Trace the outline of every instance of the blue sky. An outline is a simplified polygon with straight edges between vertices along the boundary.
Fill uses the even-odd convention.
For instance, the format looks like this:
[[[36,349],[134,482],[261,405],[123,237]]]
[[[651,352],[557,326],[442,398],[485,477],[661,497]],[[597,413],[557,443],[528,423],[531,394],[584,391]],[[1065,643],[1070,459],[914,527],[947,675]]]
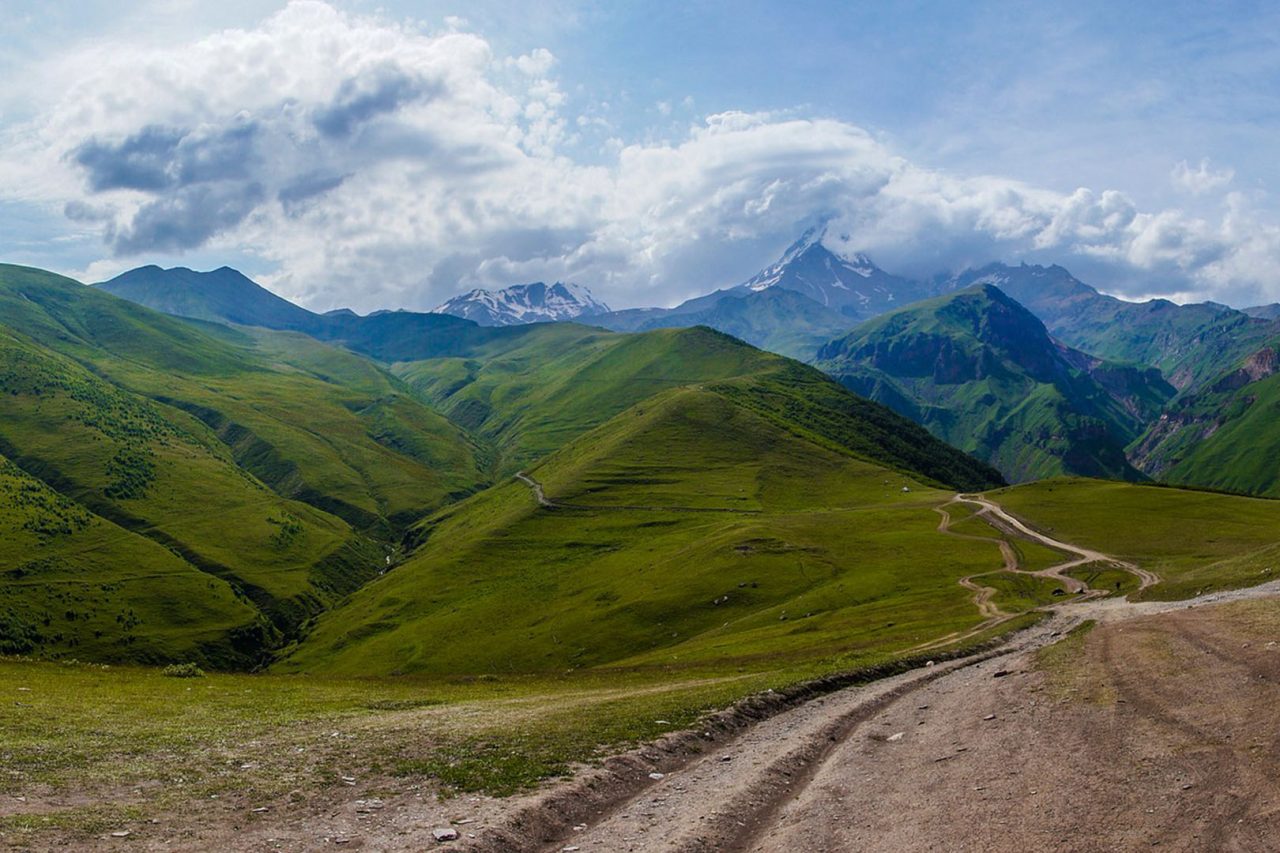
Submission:
[[[825,218],[887,268],[919,275],[997,259],[1060,262],[1095,283],[1121,294],[1250,303],[1280,299],[1277,164],[1270,145],[1280,124],[1280,18],[1273,6],[1251,3],[835,3],[339,2],[173,2],[42,4],[2,0],[7,53],[0,58],[0,258],[95,279],[144,263],[240,266],[281,293],[316,308],[430,307],[460,289],[544,278],[579,280],[617,306],[663,303],[749,278],[816,218]]]

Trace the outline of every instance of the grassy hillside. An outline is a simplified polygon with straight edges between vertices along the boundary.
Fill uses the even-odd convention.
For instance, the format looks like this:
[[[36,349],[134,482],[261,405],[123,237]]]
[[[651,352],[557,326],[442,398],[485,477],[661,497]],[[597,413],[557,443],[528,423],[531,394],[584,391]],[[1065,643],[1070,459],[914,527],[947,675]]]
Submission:
[[[1134,562],[1162,576],[1162,582],[1146,591],[1146,597],[1172,600],[1215,589],[1252,585],[1280,577],[1280,501],[1162,487],[1073,479],[1021,485],[991,494],[1007,509],[1060,539],[1095,548]]]
[[[1248,360],[1199,392],[1181,397],[1130,451],[1137,465],[1169,483],[1213,488],[1274,497],[1280,496],[1280,391],[1280,346],[1273,344],[1258,350]]]
[[[936,482],[958,485],[990,482],[1000,478],[995,472],[933,439],[923,430],[885,409],[850,394],[817,371],[781,357],[755,349],[730,336],[702,327],[623,335],[567,324],[526,327],[520,336],[493,340],[472,349],[466,356],[397,364],[394,371],[421,395],[466,428],[492,441],[501,458],[499,470],[508,474],[544,456],[629,407],[661,391],[691,385],[713,387],[732,395],[787,429],[852,450],[890,467],[913,471]]]
[[[751,406],[752,393],[696,386],[671,390],[628,409],[529,470],[561,508],[539,508],[528,485],[515,481],[485,492],[427,519],[416,532],[420,546],[407,561],[319,620],[313,634],[280,666],[284,671],[470,673],[548,671],[585,667],[714,666],[775,667],[784,662],[838,656],[857,661],[976,624],[978,615],[955,580],[963,574],[999,563],[993,544],[939,535],[933,506],[950,496],[823,441],[806,437]]]
[[[979,285],[955,294],[922,302],[870,321],[819,350],[817,365],[849,388],[885,404],[929,428],[935,435],[995,465],[1010,480],[1023,481],[1069,473],[1134,480],[1142,477],[1128,462],[1123,451],[1174,392],[1156,372],[1102,362],[1056,343],[1036,317],[992,285]]]
[[[97,516],[0,457],[0,632],[0,655],[42,655],[147,662],[196,661],[206,666],[249,667],[261,661],[261,650],[273,644],[276,632],[226,580],[203,572],[166,547]]]
[[[181,322],[53,274],[0,265],[0,320],[36,342],[75,360],[111,382],[199,420],[227,444],[236,462],[282,495],[298,499],[335,514],[359,528],[385,532],[480,486],[486,478],[474,444],[463,432],[416,400],[395,378],[355,355],[294,333],[245,332]]]
[[[56,489],[68,500],[179,555],[185,563],[236,588],[286,633],[327,601],[354,588],[377,570],[378,553],[339,519],[299,502],[282,499],[235,465],[228,451],[198,422],[104,381],[69,358],[61,357],[8,330],[0,329],[0,452],[29,475]],[[122,547],[104,576],[86,575],[85,581],[111,580],[110,571],[133,572],[135,559]],[[11,526],[22,518],[21,507],[9,506],[2,509]],[[204,635],[209,627],[197,621],[187,627],[191,636]],[[48,536],[74,543],[73,529]],[[169,607],[174,614],[193,604],[177,599]],[[122,625],[115,637],[128,635]]]

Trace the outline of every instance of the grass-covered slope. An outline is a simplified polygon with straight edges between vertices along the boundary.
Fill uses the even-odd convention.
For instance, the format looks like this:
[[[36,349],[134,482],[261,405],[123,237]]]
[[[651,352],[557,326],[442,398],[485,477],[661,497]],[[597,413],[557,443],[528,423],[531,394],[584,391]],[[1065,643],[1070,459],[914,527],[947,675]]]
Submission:
[[[200,570],[167,547],[97,516],[0,456],[0,654],[61,656],[95,660],[119,660],[145,662],[195,661],[205,666],[248,667],[262,661],[261,651],[272,644],[276,632],[226,580]]]
[[[820,350],[817,364],[849,388],[887,405],[922,424],[943,439],[995,465],[1009,480],[1022,481],[1065,473],[1133,480],[1142,477],[1125,459],[1124,449],[1174,393],[1156,371],[1102,362],[1055,342],[1035,316],[992,285],[978,285],[957,293],[916,304],[872,320]]]
[[[1272,344],[1259,349],[1241,364],[1201,390],[1179,398],[1130,451],[1136,463],[1153,476],[1170,483],[1222,489],[1256,495],[1280,496],[1280,372],[1280,345]]]
[[[883,407],[854,396],[813,369],[757,349],[727,335],[702,327],[623,335],[567,324],[528,327],[520,336],[490,341],[464,356],[398,364],[394,370],[420,394],[465,427],[492,441],[500,456],[500,470],[509,473],[553,451],[629,407],[661,391],[692,385],[722,388],[788,429],[805,431],[811,438],[830,441],[889,467],[913,471],[936,482],[966,486],[1000,479],[993,470],[931,438],[925,431]]]
[[[408,560],[320,619],[313,633],[280,668],[324,672],[525,672],[599,666],[775,666],[782,662],[828,656],[869,656],[907,647],[978,621],[956,578],[997,562],[991,544],[940,535],[932,507],[950,495],[866,460],[770,411],[743,380],[723,387],[709,384],[673,389],[634,405],[528,470],[558,507],[539,507],[529,486],[516,480],[487,491],[425,520],[416,533],[419,545]]]
[[[375,571],[377,554],[340,519],[273,493],[234,464],[230,452],[196,421],[107,382],[74,361],[47,350],[9,330],[0,327],[0,452],[25,472],[83,508],[167,549],[187,564],[238,589],[282,631],[292,631],[305,616],[358,585]],[[116,569],[131,573],[134,561],[126,547],[113,551]],[[22,516],[19,506],[0,507],[11,525]],[[180,587],[174,587],[173,613],[185,608]],[[197,621],[188,626],[192,637],[205,634],[209,627]],[[75,540],[74,531],[54,531],[47,538]],[[128,636],[123,624],[113,638]],[[5,572],[21,567],[5,563]],[[59,563],[59,573],[73,570]],[[143,548],[138,559],[148,561]]]
[[[424,514],[457,496],[473,491],[485,480],[472,442],[456,427],[420,403],[394,377],[357,356],[297,334],[256,331],[249,333],[179,321],[56,275],[18,267],[0,266],[0,321],[46,347],[71,358],[112,383],[186,413],[213,430],[231,451],[236,462],[281,494],[301,500],[338,515],[357,527],[383,530]]]
[[[1003,507],[1059,539],[1093,548],[1136,563],[1160,575],[1163,580],[1145,592],[1145,597],[1173,600],[1216,589],[1249,586],[1280,577],[1280,501],[1157,486],[1072,479],[1047,481],[1013,487],[991,494]]]

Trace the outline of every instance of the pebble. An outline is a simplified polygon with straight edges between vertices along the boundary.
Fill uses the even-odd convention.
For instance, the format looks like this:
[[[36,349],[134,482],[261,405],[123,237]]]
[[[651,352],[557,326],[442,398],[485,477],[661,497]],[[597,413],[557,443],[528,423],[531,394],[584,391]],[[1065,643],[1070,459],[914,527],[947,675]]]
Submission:
[[[903,739],[905,732],[898,732],[888,737],[887,741],[891,742],[895,742],[900,741]]]
[[[658,772],[652,772],[647,776],[652,780],[656,781],[665,778],[665,774]]]
[[[990,715],[986,715],[983,719],[985,721],[991,721],[996,719],[996,715],[994,714],[988,714]]]
[[[119,831],[111,832],[111,836],[115,838],[123,838],[127,837],[131,835],[131,831],[127,830],[123,830]]]
[[[435,841],[439,842],[443,842],[456,840],[459,836],[457,830],[448,827],[437,828],[432,830],[432,835]]]

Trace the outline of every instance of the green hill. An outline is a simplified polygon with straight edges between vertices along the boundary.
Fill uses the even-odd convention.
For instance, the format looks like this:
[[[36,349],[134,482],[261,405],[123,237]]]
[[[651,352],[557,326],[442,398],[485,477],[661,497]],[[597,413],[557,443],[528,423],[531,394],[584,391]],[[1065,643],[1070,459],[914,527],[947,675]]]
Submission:
[[[50,654],[93,660],[120,660],[146,662],[194,661],[206,666],[247,668],[263,661],[263,652],[278,640],[278,631],[224,578],[204,572],[167,547],[97,516],[0,457],[0,618],[0,655]]]
[[[1280,496],[1280,376],[1280,346],[1274,343],[1259,349],[1243,362],[1197,392],[1180,397],[1130,450],[1135,462],[1153,476],[1170,483],[1221,489],[1257,495]]]
[[[192,567],[239,590],[284,633],[295,631],[301,621],[377,572],[378,551],[341,520],[305,504],[281,498],[236,466],[229,452],[199,422],[107,382],[70,359],[53,353],[7,329],[0,329],[0,452],[29,476],[57,490],[67,501],[157,544]],[[116,552],[122,562],[104,567],[104,574],[85,577],[91,582],[115,583],[112,569],[132,575],[136,563],[125,547]],[[189,628],[194,635],[206,634],[207,626],[194,622]],[[174,612],[191,604],[179,601],[165,606]],[[21,511],[18,507],[5,507],[5,515]]]
[[[355,355],[298,334],[232,330],[216,325],[201,326],[171,318],[62,277],[25,268],[0,266],[0,317],[4,324],[48,348],[75,360],[108,381],[201,421],[227,446],[236,462],[278,492],[338,515],[356,527],[390,534],[396,527],[481,486],[486,480],[476,446],[462,431],[418,401],[395,377]]]
[[[818,366],[855,391],[883,403],[929,428],[935,435],[995,465],[1011,482],[1068,474],[1135,480],[1143,476],[1126,461],[1124,450],[1174,393],[1157,371],[1104,362],[1057,343],[1035,316],[992,285],[977,285],[957,293],[916,304],[873,320],[819,350]]]
[[[1162,299],[1134,303],[1105,295],[1075,278],[1061,266],[1022,265],[1017,267],[995,264],[962,274],[952,285],[961,287],[976,283],[994,284],[1040,318],[1055,337],[1072,346],[1103,359],[1157,367],[1173,387],[1183,392],[1215,379],[1227,365],[1236,364],[1277,333],[1272,323],[1222,305],[1207,303],[1181,305]]]
[[[271,293],[236,270],[226,267],[208,272],[198,272],[185,268],[162,269],[153,265],[131,270],[95,286],[104,291],[163,313],[199,320],[315,332],[325,324],[323,318]]]
[[[522,327],[525,331],[472,348],[465,356],[398,364],[394,371],[427,400],[473,432],[492,441],[500,456],[500,471],[508,473],[541,458],[636,403],[664,390],[690,385],[742,380],[735,393],[790,429],[804,428],[826,440],[850,447],[883,464],[947,483],[986,483],[1000,478],[994,471],[932,439],[924,430],[878,406],[848,393],[814,369],[749,346],[723,333],[701,327],[626,335],[567,324]]]
[[[557,506],[540,508],[528,484],[512,480],[429,517],[414,531],[418,547],[406,561],[318,620],[314,632],[278,667],[285,671],[384,673],[549,672],[588,666],[651,667],[726,665],[758,668],[834,654],[869,656],[976,624],[978,616],[956,578],[994,562],[990,543],[939,535],[933,506],[951,494],[874,463],[779,416],[767,403],[774,389],[741,379],[672,389],[633,405],[528,470]]]

